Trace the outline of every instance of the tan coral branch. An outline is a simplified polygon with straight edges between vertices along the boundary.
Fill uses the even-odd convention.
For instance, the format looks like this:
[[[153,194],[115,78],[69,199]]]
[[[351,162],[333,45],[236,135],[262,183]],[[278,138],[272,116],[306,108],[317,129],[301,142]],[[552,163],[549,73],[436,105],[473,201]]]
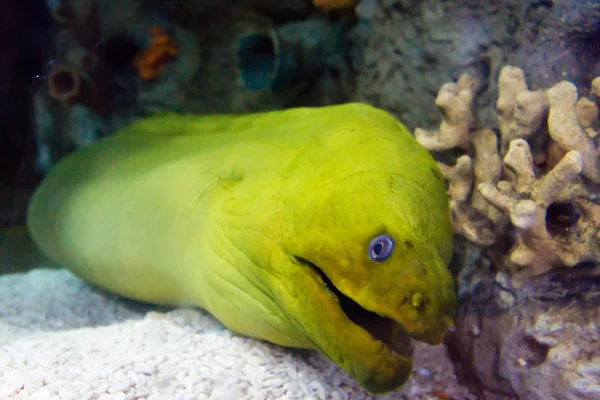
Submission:
[[[469,142],[469,134],[473,124],[474,118],[472,112],[472,106],[477,86],[477,81],[468,75],[462,75],[456,83],[447,83],[442,86],[436,99],[436,104],[444,112],[444,117],[441,123],[439,131],[429,131],[418,127],[415,131],[415,137],[426,149],[433,151],[439,151],[461,146],[466,146]]]
[[[579,152],[574,150],[568,152],[556,166],[546,175],[535,183],[531,192],[531,197],[541,206],[545,208],[553,201],[557,198],[561,191],[565,189],[570,184],[575,181],[583,169],[583,160]]]
[[[576,150],[582,155],[584,168],[583,173],[584,176],[596,183],[600,183],[600,155],[598,149],[585,132],[579,122],[576,110],[576,105],[578,98],[577,89],[573,83],[566,81],[562,81],[546,91],[550,107],[548,119],[549,133],[553,140],[565,151]]]
[[[583,97],[577,101],[576,106],[576,112],[577,118],[582,127],[584,128],[590,137],[595,137],[597,134],[592,127],[594,123],[598,120],[599,113],[597,105],[592,101],[587,98]]]
[[[597,78],[593,79],[591,86],[591,94],[597,98],[600,98],[600,77],[595,77]]]
[[[472,188],[473,174],[471,157],[464,155],[457,159],[456,165],[451,166],[441,163],[437,163],[440,170],[445,178],[449,183],[448,194],[450,198],[458,202],[464,202],[468,197]]]
[[[500,70],[498,89],[499,87],[499,96],[496,105],[499,114],[498,118],[502,140],[501,145],[501,154],[506,153],[508,144],[513,140],[519,138],[528,138],[539,129],[545,117],[548,106],[545,94],[542,90],[534,91],[529,91],[526,84],[524,74],[522,70],[516,67],[510,66],[505,66]]]
[[[533,168],[533,160],[529,146],[525,140],[521,139],[516,139],[510,142],[508,150],[504,158],[504,164],[516,174],[514,188],[517,193],[529,193],[535,180],[535,174]]]

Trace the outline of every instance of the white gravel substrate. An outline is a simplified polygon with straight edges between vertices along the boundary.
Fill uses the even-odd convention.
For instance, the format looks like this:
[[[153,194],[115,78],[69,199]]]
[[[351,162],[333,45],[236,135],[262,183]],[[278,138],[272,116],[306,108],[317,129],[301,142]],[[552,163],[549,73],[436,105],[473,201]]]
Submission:
[[[153,308],[121,300],[101,291],[94,290],[65,270],[40,269],[24,274],[0,276],[0,399],[62,400],[113,399],[117,400],[142,399],[152,400],[239,399],[367,399],[372,398],[335,365],[315,352],[287,349],[232,334],[213,318],[200,310],[185,309],[169,310]],[[384,399],[439,399],[436,390],[456,399],[475,399],[458,385],[443,347],[418,346],[415,358],[416,367],[411,381],[400,391],[379,398]]]

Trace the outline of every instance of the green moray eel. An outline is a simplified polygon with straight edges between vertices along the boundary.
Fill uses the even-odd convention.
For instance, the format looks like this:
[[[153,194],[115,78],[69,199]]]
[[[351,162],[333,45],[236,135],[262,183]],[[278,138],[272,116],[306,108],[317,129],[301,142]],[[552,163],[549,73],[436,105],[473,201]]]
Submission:
[[[66,156],[47,175],[34,194],[28,207],[28,227],[35,242],[46,254],[88,282],[125,297],[155,304],[197,306],[209,311],[233,332],[285,346],[315,349],[331,359],[368,390],[376,394],[392,390],[403,384],[411,374],[411,339],[438,345],[451,322],[456,303],[453,281],[447,266],[452,252],[452,234],[445,183],[432,157],[393,116],[369,105],[353,103],[326,107],[302,108],[243,115],[190,115],[162,114],[139,120],[126,128]]]

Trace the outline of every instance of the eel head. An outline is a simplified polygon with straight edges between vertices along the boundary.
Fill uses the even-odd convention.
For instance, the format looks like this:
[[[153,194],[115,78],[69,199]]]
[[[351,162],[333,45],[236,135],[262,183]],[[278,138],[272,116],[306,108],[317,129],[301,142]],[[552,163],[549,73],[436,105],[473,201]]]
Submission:
[[[386,392],[401,386],[409,377],[412,369],[411,356],[413,339],[433,345],[439,344],[452,319],[456,304],[453,280],[447,265],[452,251],[452,234],[443,185],[438,196],[400,175],[368,172],[347,178],[327,196],[318,195],[310,200],[310,210],[303,216],[299,206],[295,215],[300,216],[299,223],[284,231],[280,239],[282,252],[279,260],[272,260],[276,265],[269,287],[296,331],[303,336],[319,351],[331,359],[373,394]]]

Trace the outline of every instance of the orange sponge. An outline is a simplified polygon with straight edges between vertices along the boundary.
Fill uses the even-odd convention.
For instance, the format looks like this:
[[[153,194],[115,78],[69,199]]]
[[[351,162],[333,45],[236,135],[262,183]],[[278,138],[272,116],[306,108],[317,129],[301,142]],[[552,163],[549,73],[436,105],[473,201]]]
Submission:
[[[160,75],[165,64],[176,57],[178,53],[178,47],[176,41],[172,38],[160,27],[151,27],[150,31],[152,38],[150,45],[140,54],[134,59],[133,66],[138,70],[138,74],[142,79],[149,80],[154,79]]]
[[[313,5],[320,9],[327,10],[341,9],[350,8],[356,5],[360,0],[313,0]]]

